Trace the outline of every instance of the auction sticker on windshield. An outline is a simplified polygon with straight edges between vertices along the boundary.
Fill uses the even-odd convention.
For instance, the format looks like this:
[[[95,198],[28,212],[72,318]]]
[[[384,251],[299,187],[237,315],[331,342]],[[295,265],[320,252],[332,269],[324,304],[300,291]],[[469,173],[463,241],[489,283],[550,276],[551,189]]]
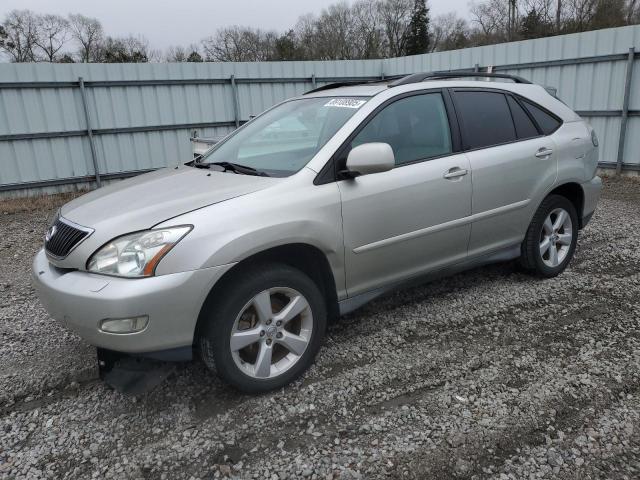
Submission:
[[[336,98],[331,100],[324,105],[326,107],[333,107],[350,108],[357,109],[361,107],[367,101],[365,100],[350,98]]]

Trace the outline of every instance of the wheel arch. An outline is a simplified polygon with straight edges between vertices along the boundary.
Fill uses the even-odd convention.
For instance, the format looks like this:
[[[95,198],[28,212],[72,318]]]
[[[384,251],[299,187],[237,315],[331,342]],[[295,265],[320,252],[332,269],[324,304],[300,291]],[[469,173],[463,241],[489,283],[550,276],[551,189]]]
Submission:
[[[337,319],[339,315],[338,299],[336,281],[327,256],[317,247],[307,243],[289,243],[268,248],[253,254],[243,259],[226,272],[214,285],[209,292],[200,310],[194,334],[194,343],[196,340],[200,329],[205,321],[206,313],[213,305],[218,293],[231,284],[236,276],[249,269],[255,268],[261,264],[276,263],[281,263],[298,269],[309,276],[321,290],[325,299],[329,320]]]
[[[568,199],[575,207],[578,217],[578,225],[579,229],[583,228],[584,194],[582,187],[579,183],[573,182],[568,182],[555,187],[546,195],[559,195]]]

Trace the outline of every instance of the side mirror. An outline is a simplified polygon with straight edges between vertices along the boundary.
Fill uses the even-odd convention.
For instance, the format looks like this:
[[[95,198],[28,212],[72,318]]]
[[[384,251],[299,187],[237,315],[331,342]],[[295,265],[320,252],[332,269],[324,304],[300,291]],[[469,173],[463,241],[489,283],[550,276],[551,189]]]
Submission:
[[[347,177],[353,178],[358,176],[384,172],[393,169],[395,165],[395,159],[393,151],[390,145],[386,143],[379,143],[368,143],[362,144],[352,149],[348,155],[346,163],[346,171],[341,172]]]

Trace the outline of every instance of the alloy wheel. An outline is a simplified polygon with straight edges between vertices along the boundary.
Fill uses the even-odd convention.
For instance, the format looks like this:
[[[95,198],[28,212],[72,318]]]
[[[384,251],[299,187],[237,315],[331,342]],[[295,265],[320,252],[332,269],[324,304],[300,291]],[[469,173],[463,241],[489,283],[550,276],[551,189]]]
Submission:
[[[540,236],[540,242],[539,246],[540,254],[545,265],[554,268],[561,264],[566,258],[571,247],[573,236],[573,227],[570,214],[562,208],[556,208],[550,212],[545,221]]]
[[[279,287],[262,291],[256,295],[242,308],[233,325],[230,340],[230,346],[233,359],[237,367],[250,377],[261,379],[273,378],[280,375],[294,366],[306,350],[310,342],[313,328],[313,315],[308,301],[301,293],[291,288]]]

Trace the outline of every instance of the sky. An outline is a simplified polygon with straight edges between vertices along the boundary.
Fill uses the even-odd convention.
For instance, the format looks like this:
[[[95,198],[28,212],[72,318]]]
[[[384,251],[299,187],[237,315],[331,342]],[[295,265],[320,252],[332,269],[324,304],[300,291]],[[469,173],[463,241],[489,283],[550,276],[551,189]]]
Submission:
[[[1,0],[0,17],[13,9],[29,9],[39,13],[54,13],[64,15],[71,13],[79,13],[100,19],[107,35],[118,36],[142,34],[150,41],[152,48],[163,50],[172,45],[187,45],[191,43],[198,43],[201,39],[214,33],[217,28],[233,25],[246,25],[262,29],[282,31],[293,26],[300,15],[318,12],[338,0],[102,0]],[[432,15],[437,15],[455,10],[463,17],[468,17],[468,0],[428,0]]]

